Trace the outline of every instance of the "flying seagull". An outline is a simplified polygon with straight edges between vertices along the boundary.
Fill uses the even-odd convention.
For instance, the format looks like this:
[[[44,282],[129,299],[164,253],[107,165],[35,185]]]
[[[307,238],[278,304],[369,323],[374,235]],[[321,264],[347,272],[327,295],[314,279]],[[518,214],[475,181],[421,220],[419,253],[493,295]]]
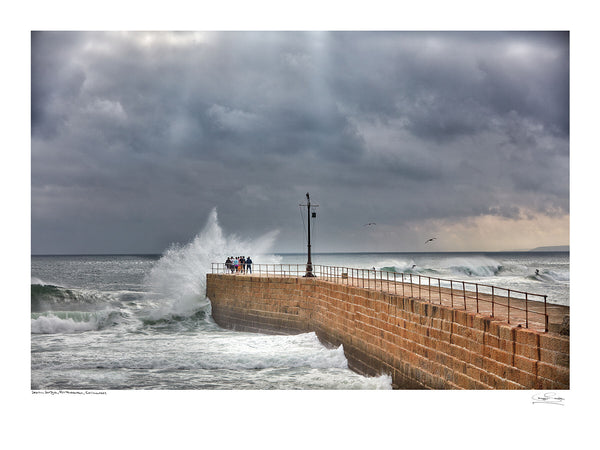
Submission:
[[[425,240],[425,244],[432,241],[436,239],[435,237],[433,238],[431,238],[426,241]]]
[[[362,226],[368,226],[375,225],[377,224],[373,222],[369,222],[371,223],[368,223]]]

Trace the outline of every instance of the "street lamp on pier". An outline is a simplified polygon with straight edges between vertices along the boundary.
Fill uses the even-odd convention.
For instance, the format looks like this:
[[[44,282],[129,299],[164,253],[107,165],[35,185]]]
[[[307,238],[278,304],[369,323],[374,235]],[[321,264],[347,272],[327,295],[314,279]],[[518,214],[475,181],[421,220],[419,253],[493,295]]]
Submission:
[[[299,206],[306,206],[307,208],[308,229],[307,238],[307,251],[308,257],[306,267],[306,272],[304,277],[314,277],[311,256],[311,216],[312,214],[312,218],[316,218],[316,212],[313,211],[311,214],[311,207],[314,208],[320,206],[318,205],[311,204],[309,193],[307,191],[306,196],[307,200],[307,204],[302,204]]]

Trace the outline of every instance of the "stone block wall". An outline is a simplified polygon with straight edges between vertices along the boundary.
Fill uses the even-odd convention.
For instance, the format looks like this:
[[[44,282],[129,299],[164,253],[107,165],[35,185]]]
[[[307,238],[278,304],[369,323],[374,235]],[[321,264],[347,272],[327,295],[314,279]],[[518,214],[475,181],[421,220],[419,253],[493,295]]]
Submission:
[[[287,334],[314,331],[322,342],[331,346],[343,345],[350,369],[365,375],[391,374],[394,388],[415,389],[569,389],[569,338],[552,333],[542,333],[518,327],[476,314],[440,306],[413,298],[328,282],[313,278],[253,277],[207,274],[207,296],[211,300],[214,320],[221,326],[242,331]]]

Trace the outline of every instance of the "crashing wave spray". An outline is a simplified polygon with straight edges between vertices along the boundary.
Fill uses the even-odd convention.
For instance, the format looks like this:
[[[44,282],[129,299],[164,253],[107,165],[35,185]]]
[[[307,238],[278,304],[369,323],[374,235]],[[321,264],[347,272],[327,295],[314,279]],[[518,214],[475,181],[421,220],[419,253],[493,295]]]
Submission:
[[[257,262],[255,255],[263,255],[260,262],[276,262],[276,257],[272,255],[268,256],[279,230],[272,231],[253,241],[244,241],[234,235],[225,237],[218,223],[216,207],[210,213],[205,227],[191,242],[184,246],[174,245],[167,250],[153,268],[145,280],[150,289],[154,303],[149,315],[154,320],[177,316],[189,316],[204,308],[209,304],[206,298],[206,285],[205,274],[211,272],[211,262],[224,262],[227,256],[250,255]]]

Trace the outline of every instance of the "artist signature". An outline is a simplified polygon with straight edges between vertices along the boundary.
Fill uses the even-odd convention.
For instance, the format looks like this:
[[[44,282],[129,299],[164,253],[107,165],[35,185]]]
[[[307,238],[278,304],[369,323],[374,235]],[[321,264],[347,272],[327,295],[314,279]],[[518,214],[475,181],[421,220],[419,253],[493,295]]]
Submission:
[[[532,404],[552,404],[564,406],[565,399],[553,392],[549,392],[541,394],[534,394],[532,397]]]

